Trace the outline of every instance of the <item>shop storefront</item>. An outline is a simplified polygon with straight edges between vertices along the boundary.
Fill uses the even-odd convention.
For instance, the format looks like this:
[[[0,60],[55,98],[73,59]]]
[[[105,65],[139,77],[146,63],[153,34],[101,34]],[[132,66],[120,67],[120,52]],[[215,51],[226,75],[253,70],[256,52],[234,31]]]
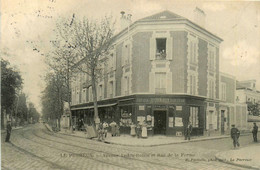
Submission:
[[[134,124],[141,123],[145,122],[147,125],[148,135],[164,135],[183,136],[184,129],[190,120],[193,127],[192,135],[203,135],[204,126],[205,122],[205,113],[206,109],[205,98],[186,95],[142,95],[134,95],[126,97],[119,98],[112,102],[106,101],[102,101],[102,104],[98,103],[99,107],[99,117],[102,122],[106,121],[108,124],[114,120],[117,124],[120,124],[120,133],[130,134],[130,127],[132,123]],[[94,106],[86,106],[85,109],[87,119],[89,118],[93,118],[93,111],[91,112],[92,114],[88,114],[93,107]],[[78,108],[74,108],[75,111]]]

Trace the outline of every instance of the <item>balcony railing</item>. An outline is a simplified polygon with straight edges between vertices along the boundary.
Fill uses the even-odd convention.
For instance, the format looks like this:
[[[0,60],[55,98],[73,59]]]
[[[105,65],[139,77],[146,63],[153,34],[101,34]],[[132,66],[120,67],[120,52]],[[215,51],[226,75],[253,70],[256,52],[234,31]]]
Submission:
[[[158,94],[165,94],[166,92],[166,88],[155,88],[155,93]]]
[[[112,98],[113,98],[113,94],[110,94],[109,97]]]
[[[166,53],[164,52],[158,53],[160,52],[156,53],[156,60],[166,60]]]

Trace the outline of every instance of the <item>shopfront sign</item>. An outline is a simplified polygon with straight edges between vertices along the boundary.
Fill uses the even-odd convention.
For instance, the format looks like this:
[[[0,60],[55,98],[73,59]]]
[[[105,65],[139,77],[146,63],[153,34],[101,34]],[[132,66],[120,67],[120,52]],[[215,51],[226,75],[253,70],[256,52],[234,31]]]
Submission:
[[[178,127],[182,127],[183,125],[182,118],[180,117],[175,117],[175,126]]]
[[[160,98],[158,97],[154,98],[137,98],[137,100],[136,101],[140,103],[150,103],[154,104],[159,103],[185,103],[185,99],[168,98],[160,97]]]
[[[176,106],[176,110],[178,111],[182,111],[182,106]]]

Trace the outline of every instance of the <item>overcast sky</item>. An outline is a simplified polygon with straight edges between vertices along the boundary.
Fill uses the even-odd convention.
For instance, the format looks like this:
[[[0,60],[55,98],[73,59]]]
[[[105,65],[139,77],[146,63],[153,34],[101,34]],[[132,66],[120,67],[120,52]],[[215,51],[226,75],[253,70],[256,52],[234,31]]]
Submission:
[[[55,22],[60,16],[71,17],[74,12],[77,17],[85,16],[89,18],[96,19],[103,17],[107,14],[112,14],[117,20],[118,25],[119,23],[120,11],[124,11],[128,14],[132,14],[132,20],[134,21],[139,19],[162,11],[166,9],[189,19],[193,21],[193,9],[197,6],[206,12],[206,29],[222,38],[224,40],[221,44],[220,49],[220,67],[221,71],[236,76],[238,80],[257,79],[257,87],[260,91],[260,55],[259,51],[260,47],[260,2],[248,1],[232,1],[226,2],[216,1],[212,2],[200,1],[193,1],[155,0],[59,0],[1,0],[1,47],[3,58],[7,59],[20,70],[24,79],[24,91],[28,96],[30,101],[34,103],[40,112],[41,107],[40,100],[41,91],[43,90],[45,85],[43,77],[46,72],[45,59],[41,52],[34,51],[30,42],[41,42],[43,48],[46,46],[53,35],[52,31],[55,27]]]

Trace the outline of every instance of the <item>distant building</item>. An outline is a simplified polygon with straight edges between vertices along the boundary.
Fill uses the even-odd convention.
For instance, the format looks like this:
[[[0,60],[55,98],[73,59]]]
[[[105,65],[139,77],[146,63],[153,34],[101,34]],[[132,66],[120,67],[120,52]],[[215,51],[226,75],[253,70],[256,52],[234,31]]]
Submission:
[[[100,120],[109,122],[115,120],[120,123],[122,132],[130,133],[130,122],[146,121],[148,125],[149,134],[182,135],[185,126],[190,121],[193,127],[193,135],[203,135],[206,131],[210,131],[220,133],[222,127],[225,132],[230,125],[228,121],[228,115],[232,115],[234,111],[234,92],[230,98],[227,89],[220,94],[219,88],[235,89],[235,81],[233,77],[225,76],[220,76],[219,69],[219,46],[222,39],[203,28],[204,21],[201,22],[200,26],[183,17],[168,11],[164,11],[138,20],[129,25],[115,36],[114,49],[110,55],[110,59],[104,67],[103,78],[99,80],[97,87],[99,114]],[[72,84],[72,115],[77,118],[84,118],[86,122],[91,120],[94,116],[92,90],[90,82],[90,77],[81,73]],[[199,20],[203,20],[203,13]],[[223,127],[218,122],[224,123]],[[124,13],[122,18],[125,19]]]
[[[260,91],[256,89],[256,80],[248,80],[246,81],[237,81],[236,96],[236,103],[241,105],[242,104],[246,106],[246,110],[244,111],[243,111],[246,116],[246,121],[249,122],[260,122],[259,109],[260,111]],[[248,126],[245,127],[248,128]],[[251,125],[250,123],[249,125]],[[243,119],[244,121],[244,118]]]

